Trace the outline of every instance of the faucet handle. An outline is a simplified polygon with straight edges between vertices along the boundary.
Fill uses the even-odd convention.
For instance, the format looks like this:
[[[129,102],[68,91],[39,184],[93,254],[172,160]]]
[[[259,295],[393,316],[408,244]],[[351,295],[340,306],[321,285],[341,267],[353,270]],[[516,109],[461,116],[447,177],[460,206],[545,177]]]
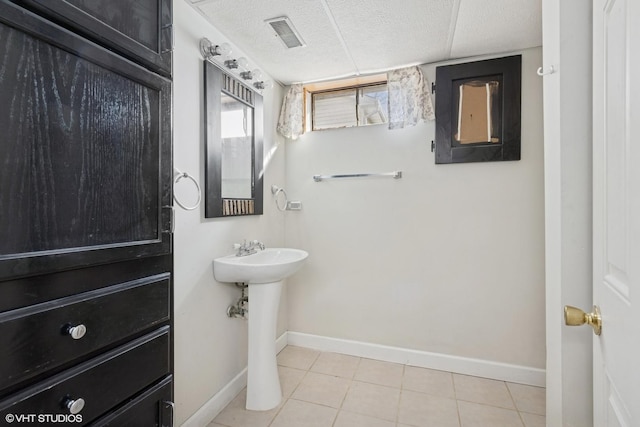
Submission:
[[[261,242],[257,240],[254,240],[250,243],[254,246],[255,246],[259,247],[262,251],[263,250],[265,249],[265,245]]]

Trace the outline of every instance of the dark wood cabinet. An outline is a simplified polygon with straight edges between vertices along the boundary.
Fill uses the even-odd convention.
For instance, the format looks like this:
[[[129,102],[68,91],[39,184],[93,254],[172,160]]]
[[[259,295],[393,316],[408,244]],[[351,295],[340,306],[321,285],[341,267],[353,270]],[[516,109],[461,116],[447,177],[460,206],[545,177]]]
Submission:
[[[8,414],[76,416],[75,425],[173,425],[173,317],[172,192],[171,1],[113,1],[107,9],[99,1],[73,0],[52,2],[36,0],[14,1],[0,0],[0,208],[0,367],[0,420]],[[60,421],[33,419],[33,425]]]
[[[6,401],[0,402],[0,410],[5,420],[6,414],[48,414],[81,415],[83,424],[90,422],[132,396],[144,390],[149,385],[166,376],[169,369],[169,327],[167,326],[96,357],[13,395]],[[76,414],[63,413],[64,408],[68,410],[69,402],[83,400],[83,408]]]
[[[6,345],[0,348],[0,360],[9,360],[10,364],[0,364],[0,389],[8,386],[15,382],[33,377],[41,373],[126,339],[141,331],[147,330],[162,324],[170,319],[169,272],[128,282],[10,311],[0,314],[0,335],[6,339]],[[82,328],[82,337],[75,339],[72,328]]]
[[[168,376],[139,395],[117,410],[112,412],[106,416],[101,418],[95,422],[90,424],[91,427],[102,427],[106,426],[121,427],[133,427],[148,426],[171,427],[172,423],[174,406],[172,400],[172,377]]]
[[[142,64],[155,71],[166,76],[171,76],[172,66],[173,27],[172,22],[172,0],[110,0],[107,5],[103,0],[13,0],[18,3],[82,35],[87,38],[112,49],[122,55]]]
[[[171,160],[171,82],[164,78],[70,32],[12,4],[0,3],[0,50],[3,59],[0,95],[5,113],[0,115],[0,128],[3,132],[0,154],[4,166],[0,169],[0,222],[8,225],[0,242],[0,279],[170,252]]]

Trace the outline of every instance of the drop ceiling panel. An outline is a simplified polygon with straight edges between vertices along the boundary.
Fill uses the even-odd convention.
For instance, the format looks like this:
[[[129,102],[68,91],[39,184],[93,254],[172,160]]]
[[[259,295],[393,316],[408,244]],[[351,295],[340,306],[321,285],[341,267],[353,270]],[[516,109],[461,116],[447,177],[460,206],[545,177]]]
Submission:
[[[410,64],[439,62],[448,59],[512,51],[541,45],[541,0],[287,0],[192,0],[191,4],[202,12],[212,24],[236,46],[248,55],[252,67],[257,66],[282,83],[305,82],[372,72],[401,67]],[[307,45],[287,50],[264,20],[287,15]]]
[[[447,42],[454,0],[427,1],[423,0],[406,0],[402,1],[376,0],[358,1],[326,0],[349,50],[360,72],[384,69],[395,68],[402,65],[433,62],[447,57]]]
[[[496,53],[538,46],[542,44],[541,0],[462,0],[460,3],[457,22],[451,50],[451,58],[465,57],[483,54]]]
[[[284,83],[318,79],[333,75],[345,75],[353,72],[353,66],[319,0],[294,1],[288,0],[219,0],[214,2],[196,4],[215,27],[243,50],[256,63],[275,78]],[[284,15],[289,17],[307,46],[287,49],[264,20]]]

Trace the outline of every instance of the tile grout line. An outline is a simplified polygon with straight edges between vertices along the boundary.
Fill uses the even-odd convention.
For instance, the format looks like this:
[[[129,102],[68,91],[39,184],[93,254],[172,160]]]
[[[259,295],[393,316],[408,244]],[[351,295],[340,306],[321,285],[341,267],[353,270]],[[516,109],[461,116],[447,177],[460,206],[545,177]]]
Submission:
[[[284,407],[291,398],[302,382],[307,375],[309,371],[319,356],[319,352],[315,359],[313,360],[308,369],[304,370],[305,373],[300,380],[293,389],[289,397],[285,398],[283,397],[283,401],[275,414],[271,420],[266,427],[272,426],[274,422]],[[286,367],[285,365],[281,365],[277,362],[277,366],[282,367]],[[288,367],[292,369],[297,369],[292,367]]]
[[[291,399],[296,400],[300,402],[303,402],[317,405],[333,409],[336,409],[336,413],[332,421],[331,426],[334,427],[337,420],[338,415],[341,409],[339,408],[334,408],[328,405],[325,405],[314,402],[309,402],[305,400],[294,399],[293,396],[295,392],[300,386],[309,373],[314,373],[320,375],[326,375],[322,373],[318,372],[312,371],[312,369],[317,362],[323,352],[318,350],[316,356],[309,366],[305,371],[305,373],[298,384],[296,386],[287,400]],[[329,376],[335,377],[336,376],[328,375]],[[342,405],[341,401],[340,408]],[[345,397],[346,399],[346,392]]]
[[[406,371],[406,365],[405,363],[402,367],[402,372],[399,391],[399,395],[398,402],[396,406],[396,412],[395,421],[396,425],[399,424],[400,405],[401,405],[402,398],[404,387],[403,389],[405,375]]]
[[[356,379],[358,372],[362,366],[363,357],[357,357],[357,361],[350,376],[343,376],[328,372],[314,372],[314,368],[324,353],[331,353],[317,350],[305,369],[300,369],[278,363],[278,367],[300,370],[303,374],[295,384],[288,396],[283,399],[282,403],[267,424],[262,424],[268,427],[274,426],[275,421],[282,412],[285,405],[291,400],[317,405],[335,410],[335,414],[329,425],[335,427],[339,425],[337,422],[342,412],[352,412],[345,409],[346,398],[353,389],[353,385],[357,381],[363,384],[367,384],[385,388],[399,390],[398,399],[394,408],[395,410],[394,421],[389,419],[373,417],[382,421],[393,422],[398,426],[400,422],[400,411],[404,395],[411,391],[404,386],[408,375],[407,369],[409,365],[400,363],[401,367],[400,383],[398,387]],[[303,382],[309,378],[310,373],[346,380],[346,390],[336,407],[326,404],[317,403],[293,397],[296,391],[301,389]],[[456,385],[454,373],[448,371],[450,384],[452,385],[453,397],[456,403],[457,418],[459,426],[463,427],[460,405],[461,402],[467,402],[486,407],[507,410],[516,410],[521,427],[526,427],[524,413],[543,417],[547,416],[527,411],[520,411],[513,393],[507,381],[501,381],[507,389],[513,408],[507,408],[487,403],[475,402],[471,400],[459,399],[458,395],[460,391]],[[414,391],[420,394],[432,395],[429,391]],[[232,427],[225,423],[220,423],[221,426]],[[356,414],[368,416],[364,413],[356,412]]]
[[[280,407],[274,415],[270,422],[267,425],[267,427],[271,426],[275,420],[282,410],[289,399],[288,397],[280,406]]]
[[[347,388],[338,408],[337,409],[336,415],[333,421],[332,426],[333,427],[335,427],[336,421],[337,423],[338,416],[343,409],[343,406],[346,399],[346,397],[351,389],[351,385],[353,384],[353,376],[355,376],[355,370],[352,378],[348,378],[348,384]],[[359,366],[361,358],[358,358],[358,366]],[[357,366],[356,369],[357,371]]]
[[[338,416],[343,409],[344,402],[346,401],[346,398],[350,391],[353,384],[354,383],[356,374],[360,366],[362,359],[362,357],[358,357],[358,361],[357,366],[356,366],[352,376],[347,380],[349,380],[348,387],[338,409],[336,416],[332,425],[334,427],[335,427],[335,423],[337,422]]]
[[[460,427],[462,427],[462,419],[460,411],[459,401],[458,399],[456,387],[453,373],[450,373],[452,386],[453,386],[454,399],[456,403],[456,407],[458,418],[458,422]]]
[[[505,387],[506,387],[510,397],[511,397],[514,407],[517,413],[521,423],[523,427],[525,427],[525,423],[521,413],[516,402],[511,390],[508,385],[506,381],[505,382]]]

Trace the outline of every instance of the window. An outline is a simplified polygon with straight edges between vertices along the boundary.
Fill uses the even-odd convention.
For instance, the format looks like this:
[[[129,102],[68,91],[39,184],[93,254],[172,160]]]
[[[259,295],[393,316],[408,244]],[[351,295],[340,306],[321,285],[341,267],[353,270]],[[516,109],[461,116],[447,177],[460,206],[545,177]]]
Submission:
[[[377,83],[315,91],[311,91],[311,108],[312,130],[319,130],[337,128],[361,126],[388,123],[388,95],[386,83]]]

